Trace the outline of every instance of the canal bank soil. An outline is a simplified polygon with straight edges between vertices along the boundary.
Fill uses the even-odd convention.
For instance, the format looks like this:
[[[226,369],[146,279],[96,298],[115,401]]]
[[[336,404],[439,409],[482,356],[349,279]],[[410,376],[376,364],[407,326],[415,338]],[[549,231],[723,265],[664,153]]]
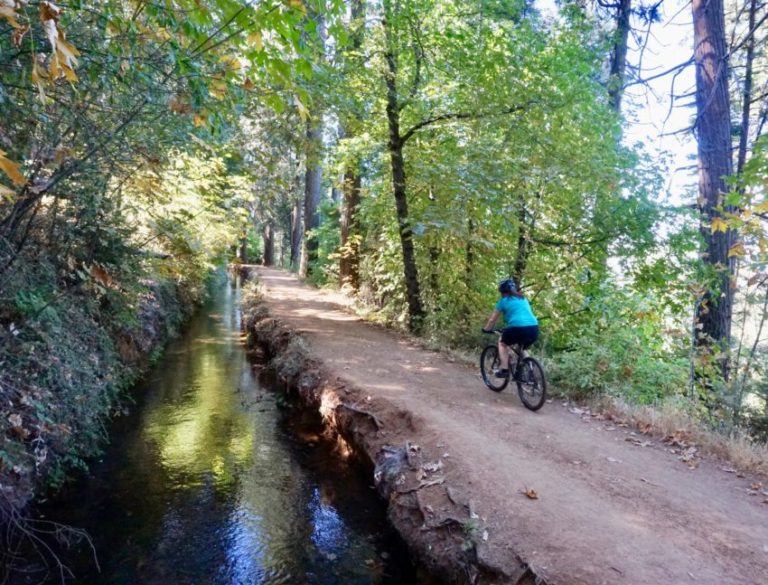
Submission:
[[[716,461],[682,458],[680,450],[615,423],[590,417],[555,400],[536,413],[525,410],[514,392],[492,393],[485,388],[477,371],[449,361],[444,354],[424,350],[398,334],[364,323],[347,309],[344,296],[307,287],[286,272],[260,267],[255,271],[262,285],[263,303],[247,317],[251,331],[274,352],[302,352],[312,360],[291,371],[291,355],[275,355],[287,380],[316,402],[324,417],[352,444],[363,450],[377,463],[373,481],[389,500],[391,520],[428,568],[456,582],[578,584],[715,584],[764,585],[768,578],[768,505],[761,486]]]

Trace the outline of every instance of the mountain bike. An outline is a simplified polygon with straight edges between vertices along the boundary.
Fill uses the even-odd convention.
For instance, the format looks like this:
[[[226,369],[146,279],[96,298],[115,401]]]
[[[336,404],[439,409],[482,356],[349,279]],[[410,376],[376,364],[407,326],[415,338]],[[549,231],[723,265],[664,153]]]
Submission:
[[[505,389],[511,379],[516,382],[519,396],[524,406],[533,411],[540,409],[546,401],[546,380],[542,366],[535,358],[525,355],[523,348],[518,344],[510,345],[509,361],[507,368],[508,375],[502,378],[496,377],[495,371],[502,369],[498,348],[495,344],[486,346],[483,350],[480,357],[480,368],[482,377],[485,384],[491,391],[500,392]],[[501,330],[493,330],[497,335],[501,336]]]

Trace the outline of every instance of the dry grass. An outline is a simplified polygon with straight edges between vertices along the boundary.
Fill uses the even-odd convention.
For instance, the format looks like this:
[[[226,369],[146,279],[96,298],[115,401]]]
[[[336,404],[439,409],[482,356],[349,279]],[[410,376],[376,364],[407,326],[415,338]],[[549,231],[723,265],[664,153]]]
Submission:
[[[594,409],[610,415],[614,418],[623,419],[647,433],[660,436],[666,436],[684,433],[690,443],[695,444],[700,453],[717,458],[740,471],[757,474],[768,478],[768,445],[755,443],[741,431],[735,430],[729,435],[706,428],[692,413],[689,405],[684,401],[669,401],[660,405],[650,406],[633,405],[619,398],[603,397],[593,404]]]

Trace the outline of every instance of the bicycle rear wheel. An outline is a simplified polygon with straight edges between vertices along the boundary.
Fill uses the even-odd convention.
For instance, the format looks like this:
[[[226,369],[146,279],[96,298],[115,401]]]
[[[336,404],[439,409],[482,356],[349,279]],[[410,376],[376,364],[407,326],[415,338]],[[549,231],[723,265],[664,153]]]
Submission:
[[[502,367],[499,356],[498,348],[494,345],[489,345],[483,349],[480,359],[480,369],[483,380],[486,386],[493,391],[500,392],[506,387],[509,381],[509,376],[502,378],[495,377],[495,371]]]
[[[546,398],[546,381],[543,369],[537,360],[531,357],[525,357],[520,365],[516,379],[519,397],[526,408],[530,410],[535,411],[541,408],[545,402]]]

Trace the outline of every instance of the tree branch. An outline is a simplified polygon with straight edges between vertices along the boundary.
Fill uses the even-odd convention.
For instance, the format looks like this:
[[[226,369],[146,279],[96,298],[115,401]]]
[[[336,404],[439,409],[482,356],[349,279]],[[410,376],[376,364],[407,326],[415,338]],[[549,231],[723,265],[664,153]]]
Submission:
[[[640,84],[646,84],[651,81],[679,71],[694,63],[694,57],[690,56],[686,61],[672,67],[658,74],[645,78],[640,78],[639,75],[636,81],[628,83],[625,87],[629,87]]]
[[[459,120],[480,119],[493,116],[510,114],[525,110],[529,107],[530,103],[529,104],[510,107],[499,111],[483,112],[456,112],[441,114],[425,119],[411,127],[401,138],[401,144],[407,142],[415,133],[424,128],[438,122],[453,120]]]

